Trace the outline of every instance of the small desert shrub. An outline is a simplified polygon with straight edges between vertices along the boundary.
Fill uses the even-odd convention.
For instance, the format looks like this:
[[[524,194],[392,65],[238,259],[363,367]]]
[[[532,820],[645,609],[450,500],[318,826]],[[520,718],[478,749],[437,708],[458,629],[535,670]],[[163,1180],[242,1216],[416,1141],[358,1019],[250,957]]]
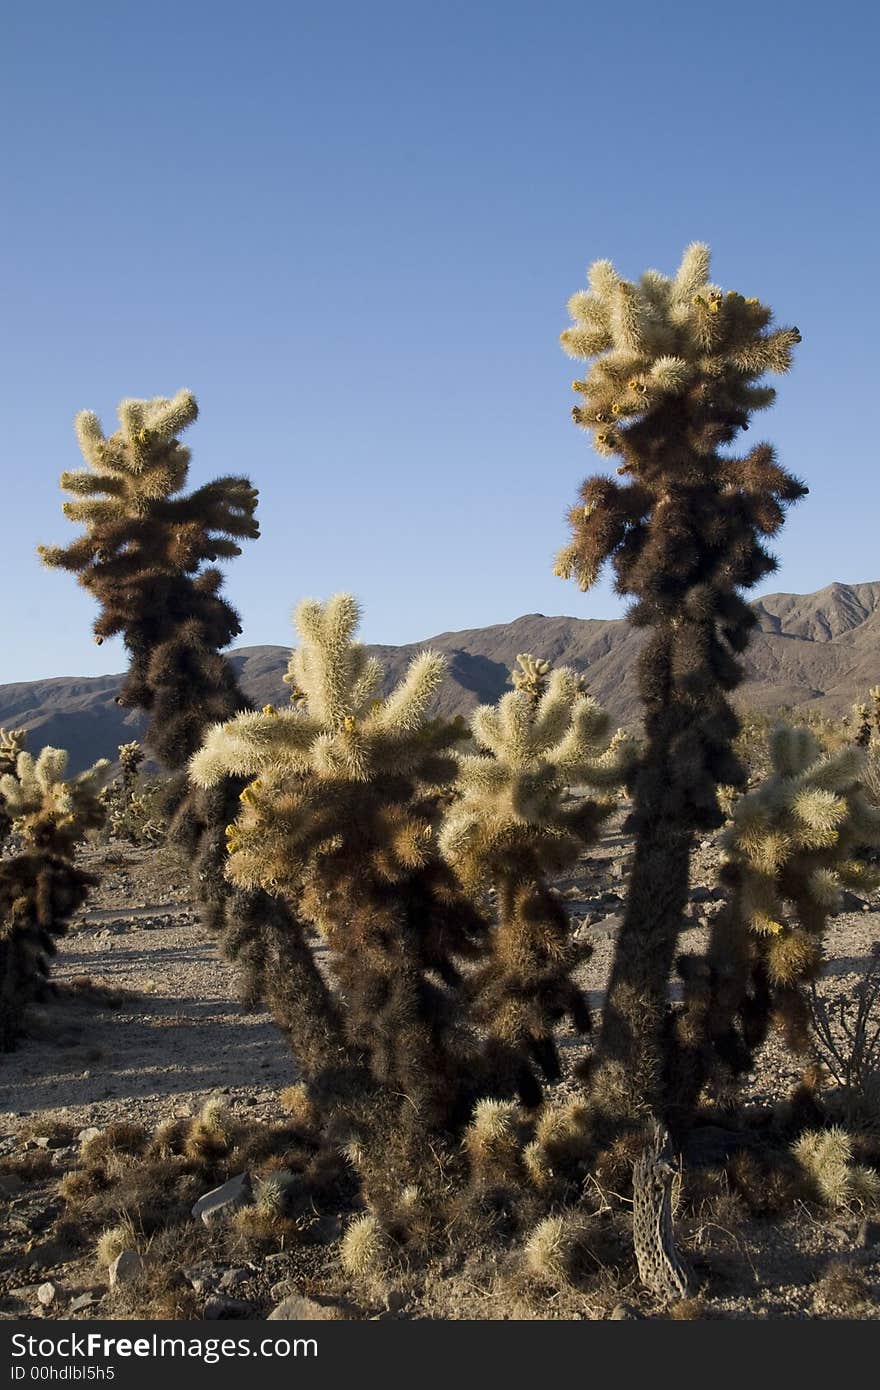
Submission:
[[[864,1274],[852,1265],[842,1260],[834,1260],[829,1263],[814,1289],[814,1304],[818,1312],[841,1313],[856,1316],[870,1298],[870,1290]]]
[[[839,1088],[843,1111],[849,1122],[880,1119],[880,941],[871,947],[869,966],[852,990],[838,994],[833,1000],[813,983],[810,994],[810,1006],[814,1038],[821,1058]]]
[[[699,1320],[706,1317],[707,1311],[705,1302],[700,1297],[690,1297],[685,1299],[678,1300],[670,1304],[665,1313],[666,1318],[673,1320]]]
[[[41,1149],[12,1154],[0,1159],[0,1173],[10,1174],[17,1177],[26,1183],[34,1183],[42,1181],[51,1176],[54,1170],[54,1165],[51,1153]]]
[[[727,1162],[726,1169],[732,1192],[740,1197],[752,1215],[766,1217],[777,1215],[789,1210],[804,1193],[805,1188],[803,1171],[791,1155],[783,1151],[764,1150],[758,1153],[742,1149]]]

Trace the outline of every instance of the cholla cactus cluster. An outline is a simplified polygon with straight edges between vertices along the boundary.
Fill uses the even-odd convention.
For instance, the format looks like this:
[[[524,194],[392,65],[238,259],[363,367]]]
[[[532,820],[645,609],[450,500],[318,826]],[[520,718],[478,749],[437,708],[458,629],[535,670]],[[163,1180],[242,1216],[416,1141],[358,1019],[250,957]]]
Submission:
[[[248,780],[237,819],[229,826],[227,874],[234,882],[285,893],[300,919],[326,939],[345,1006],[343,1012],[347,1044],[367,1055],[371,1079],[404,1099],[397,1122],[401,1135],[443,1125],[461,1104],[462,1088],[471,1088],[471,1073],[450,1023],[461,982],[460,961],[473,954],[485,924],[437,853],[440,792],[455,770],[449,751],[459,735],[453,727],[428,720],[425,712],[444,672],[442,657],[428,651],[415,658],[402,682],[385,698],[378,697],[382,669],[354,639],[360,615],[355,600],[344,593],[323,604],[308,600],[297,607],[296,623],[302,642],[290,661],[291,708],[244,714],[212,730],[190,764],[192,780],[207,789],[229,775]]]
[[[440,848],[468,888],[494,887],[499,922],[491,936],[491,955],[474,986],[478,1015],[493,1043],[495,1070],[512,1072],[521,1098],[534,1105],[540,1097],[534,1064],[552,1081],[561,1075],[553,1029],[567,1013],[581,1032],[589,1028],[589,1011],[571,973],[590,950],[573,939],[567,914],[546,878],[572,865],[614,807],[632,755],[632,744],[621,734],[610,737],[610,719],[584,691],[581,679],[568,667],[551,671],[549,663],[523,653],[512,676],[514,688],[495,705],[476,709],[470,724],[479,752],[457,756],[457,800],[449,807],[440,838]],[[566,800],[567,788],[575,783],[591,794],[580,800]]]
[[[804,1051],[808,1044],[808,1008],[803,986],[815,977],[821,965],[823,936],[829,914],[839,910],[843,888],[872,888],[878,882],[876,872],[855,854],[859,848],[880,845],[880,811],[867,801],[860,783],[865,757],[858,747],[846,747],[835,754],[824,754],[809,729],[779,726],[770,738],[771,772],[760,786],[740,799],[722,841],[729,861],[725,876],[737,894],[737,908],[751,932],[754,968],[765,987],[767,1002],[785,1026],[791,1044]]]
[[[100,792],[109,764],[104,760],[71,780],[63,779],[69,757],[65,751],[47,747],[35,758],[25,750],[18,753],[14,771],[0,775],[0,803],[18,845],[15,852],[0,862],[0,1051],[11,1047],[21,1030],[27,1005],[42,994],[48,973],[48,958],[55,952],[55,939],[63,934],[72,913],[81,905],[95,879],[74,865],[73,856],[77,844],[104,821]]]

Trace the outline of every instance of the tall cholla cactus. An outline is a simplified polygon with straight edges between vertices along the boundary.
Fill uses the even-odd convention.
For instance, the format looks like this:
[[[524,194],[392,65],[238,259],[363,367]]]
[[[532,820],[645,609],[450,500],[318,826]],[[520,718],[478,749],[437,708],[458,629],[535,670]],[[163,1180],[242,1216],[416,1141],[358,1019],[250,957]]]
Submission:
[[[18,753],[15,771],[0,775],[0,799],[19,843],[18,852],[0,861],[0,1050],[8,1050],[20,1034],[27,1005],[42,994],[48,972],[48,957],[55,952],[55,938],[63,934],[72,913],[81,905],[96,879],[73,864],[75,845],[102,823],[104,813],[99,794],[109,766],[104,760],[71,780],[63,780],[68,758],[66,751],[45,747],[36,759],[26,751]]]
[[[454,1040],[454,995],[461,979],[456,958],[471,955],[483,924],[437,853],[438,794],[455,772],[450,747],[460,735],[456,728],[427,720],[426,711],[443,675],[444,659],[431,651],[416,656],[404,680],[384,699],[378,698],[382,667],[353,639],[360,617],[355,599],[342,593],[323,605],[310,599],[300,604],[294,617],[302,642],[290,661],[291,709],[247,713],[211,730],[189,767],[195,784],[209,788],[225,775],[248,779],[237,820],[229,826],[227,874],[234,882],[285,893],[298,914],[327,940],[342,994],[348,1044],[367,1053],[372,1078],[397,1094],[401,1135],[444,1125],[459,1106],[467,1071]]]
[[[85,527],[84,535],[67,547],[39,547],[44,563],[72,571],[101,607],[94,628],[97,641],[120,633],[131,656],[131,666],[122,689],[121,703],[151,712],[148,741],[167,768],[180,768],[197,748],[206,725],[245,706],[232,671],[219,653],[241,630],[236,612],[220,597],[221,573],[204,564],[241,554],[240,540],[260,534],[254,517],[257,495],[247,478],[224,477],[184,494],[191,454],[176,437],[197,418],[198,408],[192,392],[181,391],[173,399],[124,400],[119,407],[120,430],[106,438],[97,417],[87,410],[76,418],[77,434],[88,468],[61,474],[61,486],[76,498],[63,504],[64,515]]]
[[[761,443],[740,459],[721,452],[748,423],[751,412],[771,405],[775,391],[761,382],[766,372],[787,372],[798,329],[772,329],[770,308],[709,283],[709,250],[694,243],[672,279],[650,270],[635,284],[622,279],[607,260],[595,263],[589,273],[589,288],[569,301],[575,324],[561,336],[570,355],[594,360],[584,380],[573,383],[583,401],[572,413],[603,456],[619,458],[618,481],[601,475],[587,480],[570,515],[573,539],[559,556],[555,572],[589,589],[607,560],[614,565],[617,592],[634,597],[629,620],[652,630],[640,660],[640,690],[645,706],[647,745],[631,779],[636,850],[625,922],[620,934],[604,1019],[596,1090],[609,1110],[624,1115],[663,1108],[667,985],[687,897],[690,852],[695,831],[721,825],[717,784],[741,785],[745,776],[730,747],[739,725],[726,696],[743,678],[738,660],[756,619],[741,595],[776,567],[761,540],[780,531],[786,507],[807,489],[775,462],[771,446]]]
[[[856,856],[857,849],[880,845],[880,811],[866,800],[859,780],[865,757],[855,746],[825,756],[809,729],[780,726],[770,738],[771,772],[760,786],[739,800],[722,841],[728,861],[724,876],[736,890],[738,909],[751,934],[753,966],[770,1008],[776,1013],[792,1046],[801,1052],[808,1047],[808,1010],[803,988],[820,970],[823,936],[829,914],[839,909],[843,887],[872,888],[878,880],[873,870]]]
[[[491,1043],[493,1074],[510,1077],[522,1100],[534,1106],[542,1094],[532,1067],[535,1062],[549,1080],[559,1079],[560,1067],[553,1029],[567,1013],[581,1032],[589,1028],[589,1011],[571,973],[591,948],[574,942],[567,914],[545,877],[572,865],[614,807],[613,792],[625,778],[633,747],[622,734],[609,738],[609,718],[584,691],[581,679],[567,667],[550,672],[550,663],[523,654],[512,677],[514,688],[494,706],[482,706],[472,715],[471,732],[482,753],[458,755],[458,798],[447,812],[440,840],[441,850],[471,892],[491,885],[496,891],[499,922],[491,938],[491,957],[472,982],[478,1019],[486,1027]],[[599,798],[566,803],[565,791],[570,784],[584,785]]]

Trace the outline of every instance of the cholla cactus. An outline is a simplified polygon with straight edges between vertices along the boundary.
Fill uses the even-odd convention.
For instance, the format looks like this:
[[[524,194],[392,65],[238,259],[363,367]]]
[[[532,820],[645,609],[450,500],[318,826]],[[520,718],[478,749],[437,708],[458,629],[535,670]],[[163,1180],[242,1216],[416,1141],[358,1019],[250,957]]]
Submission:
[[[852,725],[855,731],[853,741],[859,747],[866,748],[870,745],[872,734],[871,706],[864,702],[856,702],[852,709]]]
[[[809,1181],[817,1199],[833,1208],[876,1208],[880,1203],[880,1175],[872,1168],[854,1162],[851,1138],[844,1130],[836,1126],[824,1131],[806,1130],[793,1146],[793,1153]]]
[[[742,785],[745,774],[730,749],[739,724],[726,696],[743,678],[738,660],[756,618],[741,594],[776,568],[762,541],[780,531],[787,506],[807,490],[775,462],[771,446],[762,443],[741,459],[721,451],[775,395],[761,380],[767,372],[787,372],[798,329],[772,329],[770,308],[710,283],[708,249],[694,243],[673,278],[649,270],[637,284],[624,280],[606,260],[595,263],[589,273],[589,288],[569,302],[575,324],[562,335],[563,346],[573,356],[594,360],[584,380],[573,383],[583,400],[573,413],[603,456],[618,456],[620,481],[601,476],[588,479],[570,516],[573,538],[558,558],[556,572],[588,589],[611,560],[619,593],[633,596],[630,621],[653,629],[640,657],[640,689],[645,705],[647,745],[631,779],[636,850],[627,911],[618,942],[600,1043],[603,1064],[596,1070],[596,1095],[620,1115],[663,1109],[668,981],[687,898],[689,861],[695,830],[720,826],[717,784]]]
[[[18,753],[15,774],[7,773],[0,777],[0,792],[15,833],[28,850],[45,850],[51,854],[69,855],[85,833],[101,826],[104,816],[99,794],[111,766],[107,760],[101,760],[86,771],[69,780],[63,780],[69,757],[65,750],[45,746],[36,758],[26,751]]]
[[[880,811],[867,802],[859,781],[865,757],[860,749],[852,746],[824,756],[814,736],[806,729],[781,726],[770,736],[771,772],[760,786],[739,800],[722,841],[729,861],[724,874],[736,894],[736,908],[750,932],[753,988],[777,1014],[792,1046],[804,1051],[808,1045],[808,1004],[803,987],[817,975],[821,964],[823,936],[829,914],[839,910],[842,888],[875,886],[876,874],[855,854],[859,848],[880,845]]]
[[[18,757],[23,749],[26,738],[26,731],[22,729],[16,729],[9,731],[0,727],[0,778],[8,774],[14,774]],[[0,844],[5,839],[9,832],[11,825],[11,820],[6,810],[2,794],[0,794]]]
[[[182,774],[170,782],[166,811],[173,812],[173,839],[190,859],[204,927],[220,936],[221,950],[243,970],[248,998],[262,998],[287,1032],[301,1017],[299,1000],[311,1001],[309,1034],[298,1047],[332,1066],[339,1053],[326,991],[299,924],[292,920],[283,902],[263,893],[232,890],[224,878],[225,827],[235,812],[242,781],[226,778],[206,794],[187,795],[184,769],[210,724],[250,707],[222,650],[241,630],[237,614],[220,595],[222,575],[210,562],[239,555],[241,539],[257,537],[256,491],[245,477],[224,477],[185,493],[190,454],[177,437],[198,415],[192,393],[182,390],[173,399],[127,400],[119,406],[120,430],[106,438],[95,415],[85,411],[75,425],[88,468],[62,475],[62,486],[75,495],[63,508],[69,519],[83,524],[85,533],[68,547],[41,547],[45,563],[72,571],[101,607],[94,629],[98,641],[120,633],[132,659],[119,702],[148,712],[147,742],[165,768]]]
[[[443,675],[443,658],[430,651],[415,657],[404,680],[384,699],[378,697],[382,669],[354,638],[360,615],[354,598],[343,593],[323,604],[308,599],[299,605],[294,618],[303,643],[290,659],[291,708],[244,714],[211,730],[189,767],[193,782],[208,789],[226,777],[248,778],[237,819],[229,826],[227,874],[233,882],[285,894],[298,914],[327,940],[344,1002],[345,1029],[350,1045],[367,1053],[372,1080],[396,1095],[401,1136],[445,1125],[472,1081],[449,1024],[460,979],[458,959],[472,954],[483,924],[437,853],[438,790],[448,783],[455,769],[449,753],[459,731],[427,719],[427,709]]]
[[[49,956],[55,952],[55,938],[63,934],[72,913],[81,905],[96,879],[73,865],[74,849],[89,831],[100,827],[104,814],[99,794],[109,764],[104,760],[71,780],[64,781],[67,752],[45,747],[36,759],[26,751],[18,754],[15,773],[7,772],[0,777],[0,796],[19,844],[18,852],[0,862],[0,1051],[10,1048],[21,1031],[26,1007],[45,990]]]
[[[119,407],[120,430],[106,438],[94,413],[81,412],[75,426],[88,468],[61,474],[61,485],[76,498],[63,504],[64,515],[85,527],[84,535],[67,547],[39,547],[44,563],[73,571],[101,606],[94,628],[97,641],[120,633],[133,659],[120,699],[124,705],[141,707],[152,714],[148,738],[158,757],[169,768],[181,767],[199,744],[204,727],[244,706],[231,669],[218,652],[242,629],[235,611],[220,597],[221,574],[204,563],[240,555],[239,540],[259,535],[254,515],[257,493],[245,478],[222,478],[184,494],[191,454],[176,437],[198,417],[193,393],[181,390],[173,399],[125,400]]]
[[[609,738],[609,718],[583,690],[581,678],[566,667],[551,672],[549,663],[521,654],[512,677],[514,688],[495,705],[478,708],[471,719],[472,735],[481,752],[458,755],[458,800],[449,808],[440,839],[441,850],[470,890],[492,885],[497,893],[498,924],[491,937],[491,958],[474,983],[478,1014],[493,1042],[495,1073],[509,1072],[523,1102],[534,1104],[541,1098],[534,1063],[553,1081],[561,1074],[553,1027],[567,1013],[582,1032],[589,1027],[589,1010],[570,975],[590,949],[574,942],[567,913],[546,877],[571,865],[615,806],[613,793],[625,779],[633,747],[622,733]],[[565,792],[570,783],[586,786],[598,798],[566,803]]]
[[[146,755],[137,740],[119,746],[120,776],[105,790],[104,798],[107,814],[107,831],[111,838],[126,840],[135,845],[158,844],[164,836],[163,826],[156,818],[149,803],[149,797],[155,800],[160,784],[154,783],[143,789],[138,789],[139,771]]]

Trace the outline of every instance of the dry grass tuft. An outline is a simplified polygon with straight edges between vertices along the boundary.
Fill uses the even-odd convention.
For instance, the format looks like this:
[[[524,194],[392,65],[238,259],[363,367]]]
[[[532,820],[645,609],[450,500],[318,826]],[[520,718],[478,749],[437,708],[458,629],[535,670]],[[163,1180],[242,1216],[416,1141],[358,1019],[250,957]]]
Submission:
[[[97,1262],[107,1269],[124,1250],[136,1248],[135,1232],[130,1222],[125,1222],[116,1226],[105,1228],[100,1234],[96,1248]]]
[[[54,1166],[51,1153],[41,1149],[24,1151],[7,1156],[0,1161],[0,1172],[18,1177],[23,1183],[34,1183],[43,1181],[53,1174]]]
[[[527,1239],[524,1250],[524,1260],[527,1271],[550,1288],[559,1288],[570,1284],[574,1269],[578,1231],[571,1219],[560,1215],[551,1215],[542,1220],[533,1230]]]
[[[317,1112],[305,1086],[301,1083],[284,1088],[279,1095],[279,1101],[282,1108],[298,1126],[307,1131],[314,1129],[318,1122]]]

